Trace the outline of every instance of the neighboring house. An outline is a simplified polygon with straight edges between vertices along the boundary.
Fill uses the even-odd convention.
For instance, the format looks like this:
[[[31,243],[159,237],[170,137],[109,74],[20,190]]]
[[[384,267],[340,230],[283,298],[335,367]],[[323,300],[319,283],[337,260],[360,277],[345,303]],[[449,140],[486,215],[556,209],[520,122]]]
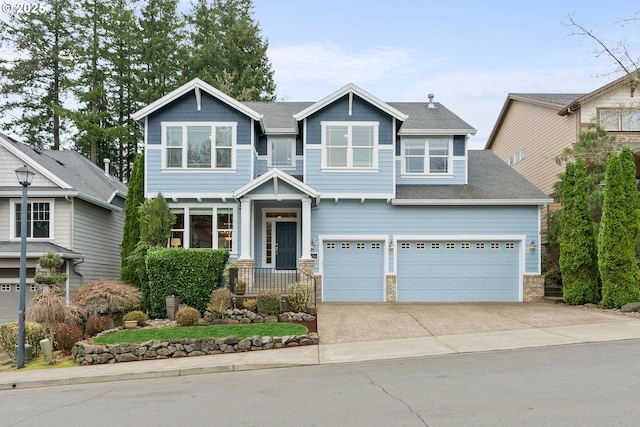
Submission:
[[[55,252],[62,256],[64,263],[59,271],[68,275],[67,282],[62,284],[68,296],[71,289],[96,278],[120,278],[120,251],[123,229],[126,186],[76,152],[68,150],[58,151],[37,149],[0,134],[0,261],[0,323],[17,321],[19,300],[20,222],[20,213],[22,189],[16,177],[14,170],[26,164],[37,173],[28,189],[27,256],[27,304],[35,292],[34,275],[39,271],[38,260],[44,253]]]
[[[177,218],[171,237],[172,246],[228,249],[242,270],[248,268],[255,273],[242,279],[258,289],[261,276],[299,269],[317,277],[317,299],[324,301],[521,301],[541,298],[539,207],[550,201],[538,189],[489,151],[468,151],[468,137],[477,131],[430,96],[428,103],[384,102],[351,83],[317,102],[239,102],[197,78],[133,114],[145,131],[145,197],[152,198],[162,192]]]
[[[493,152],[534,184],[548,196],[553,197],[553,185],[558,179],[558,174],[564,172],[565,164],[558,165],[555,158],[578,141],[580,131],[584,131],[591,122],[616,135],[616,141],[634,146],[640,143],[640,103],[636,93],[638,78],[627,75],[587,94],[533,94],[511,93],[507,98],[485,147]]]

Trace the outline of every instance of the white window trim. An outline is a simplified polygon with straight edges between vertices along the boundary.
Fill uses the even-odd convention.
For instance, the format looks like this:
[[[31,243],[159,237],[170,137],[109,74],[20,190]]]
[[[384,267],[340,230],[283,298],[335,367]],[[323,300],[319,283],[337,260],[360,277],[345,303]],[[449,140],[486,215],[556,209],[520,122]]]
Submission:
[[[284,138],[280,137],[273,137],[271,138],[267,138],[267,148],[268,168],[291,169],[295,169],[296,167],[297,156],[296,155],[296,137],[288,137]],[[271,144],[276,141],[280,142],[285,141],[290,143],[289,151],[290,164],[286,165],[274,165],[272,162],[273,158],[273,154]]]
[[[189,220],[190,216],[190,209],[201,209],[205,208],[209,209],[213,209],[213,215],[216,220],[217,209],[232,209],[233,218],[232,237],[232,251],[229,253],[234,255],[238,253],[239,238],[238,231],[238,221],[239,221],[237,205],[235,204],[222,204],[218,203],[214,204],[205,203],[196,205],[181,203],[174,204],[170,203],[169,206],[170,210],[177,209],[184,209],[184,222],[183,237],[182,248],[191,248],[191,233]],[[195,248],[193,249],[211,250],[220,249],[216,246],[218,245],[217,233],[219,229],[216,227],[212,227],[212,248]]]
[[[626,113],[626,115],[633,114],[640,111],[640,109],[630,108],[625,109],[613,108],[599,108],[597,113],[598,117],[598,122],[603,128],[609,132],[639,132],[639,129],[623,129],[623,117]],[[618,124],[616,129],[609,129],[605,128],[602,124],[601,115],[603,112],[614,113],[617,115],[617,120]]]
[[[49,203],[49,237],[45,238],[41,238],[27,237],[27,241],[51,241],[55,239],[54,233],[55,227],[55,206],[54,199],[32,199],[28,198],[27,203]],[[21,203],[21,199],[14,199],[9,199],[10,205],[10,216],[9,221],[10,225],[9,230],[9,241],[19,241],[21,237],[17,237],[17,234],[15,226],[16,220],[16,212],[15,205]]]
[[[379,122],[371,121],[321,121],[321,135],[322,171],[351,172],[370,172],[378,170],[379,128]],[[326,131],[328,126],[347,126],[349,135],[351,135],[353,126],[371,126],[373,129],[373,146],[372,167],[353,167],[353,151],[352,138],[348,137],[347,154],[347,167],[331,167],[327,166],[327,156]]]
[[[453,138],[441,137],[426,137],[424,138],[403,138],[401,141],[401,175],[404,177],[449,177],[453,176]],[[425,153],[424,157],[425,161],[425,171],[429,166],[429,149],[428,142],[432,140],[435,141],[448,141],[447,169],[447,173],[438,173],[424,172],[420,173],[414,172],[407,172],[406,167],[406,161],[407,157],[405,154],[405,142],[410,141],[417,141],[423,141],[425,144]],[[459,158],[462,156],[454,156]]]
[[[165,172],[236,172],[237,131],[237,122],[161,122],[161,170]],[[215,167],[215,141],[211,140],[211,163],[212,167],[208,168],[187,168],[187,151],[185,143],[186,128],[190,126],[210,126],[212,131],[211,134],[215,136],[215,127],[231,127],[232,132],[231,157],[231,168],[219,168]],[[182,163],[182,167],[167,167],[167,154],[166,127],[183,127]]]

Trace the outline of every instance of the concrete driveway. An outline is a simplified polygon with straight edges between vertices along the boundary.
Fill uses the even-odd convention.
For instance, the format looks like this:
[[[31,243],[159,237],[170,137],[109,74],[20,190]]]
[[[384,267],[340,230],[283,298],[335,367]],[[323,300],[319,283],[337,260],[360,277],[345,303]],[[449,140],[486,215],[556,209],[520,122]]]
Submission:
[[[318,307],[318,332],[321,343],[321,361],[369,360],[375,357],[414,356],[523,348],[640,338],[640,318],[592,309],[545,303],[399,303],[395,304],[371,303],[320,303]]]

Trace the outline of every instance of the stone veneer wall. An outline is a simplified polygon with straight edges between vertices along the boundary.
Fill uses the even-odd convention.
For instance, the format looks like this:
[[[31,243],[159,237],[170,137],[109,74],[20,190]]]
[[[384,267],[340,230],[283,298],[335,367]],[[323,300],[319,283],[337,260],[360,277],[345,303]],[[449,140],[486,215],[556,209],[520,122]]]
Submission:
[[[397,276],[394,274],[386,275],[386,302],[397,302]]]
[[[544,276],[540,275],[523,275],[523,302],[538,302],[543,300],[544,296]]]

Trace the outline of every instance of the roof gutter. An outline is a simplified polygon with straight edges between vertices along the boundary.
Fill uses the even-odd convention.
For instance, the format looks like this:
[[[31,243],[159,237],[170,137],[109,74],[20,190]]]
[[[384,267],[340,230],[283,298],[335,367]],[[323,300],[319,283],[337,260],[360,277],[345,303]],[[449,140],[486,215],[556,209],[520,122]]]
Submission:
[[[474,135],[478,132],[476,129],[471,128],[469,129],[401,129],[398,133],[398,135],[403,136],[413,136],[436,135],[468,135],[466,134]]]
[[[552,199],[544,198],[546,199],[392,199],[391,204],[395,206],[480,206],[493,206],[497,205],[504,206],[525,206],[529,205],[534,206],[543,206],[552,202]]]

